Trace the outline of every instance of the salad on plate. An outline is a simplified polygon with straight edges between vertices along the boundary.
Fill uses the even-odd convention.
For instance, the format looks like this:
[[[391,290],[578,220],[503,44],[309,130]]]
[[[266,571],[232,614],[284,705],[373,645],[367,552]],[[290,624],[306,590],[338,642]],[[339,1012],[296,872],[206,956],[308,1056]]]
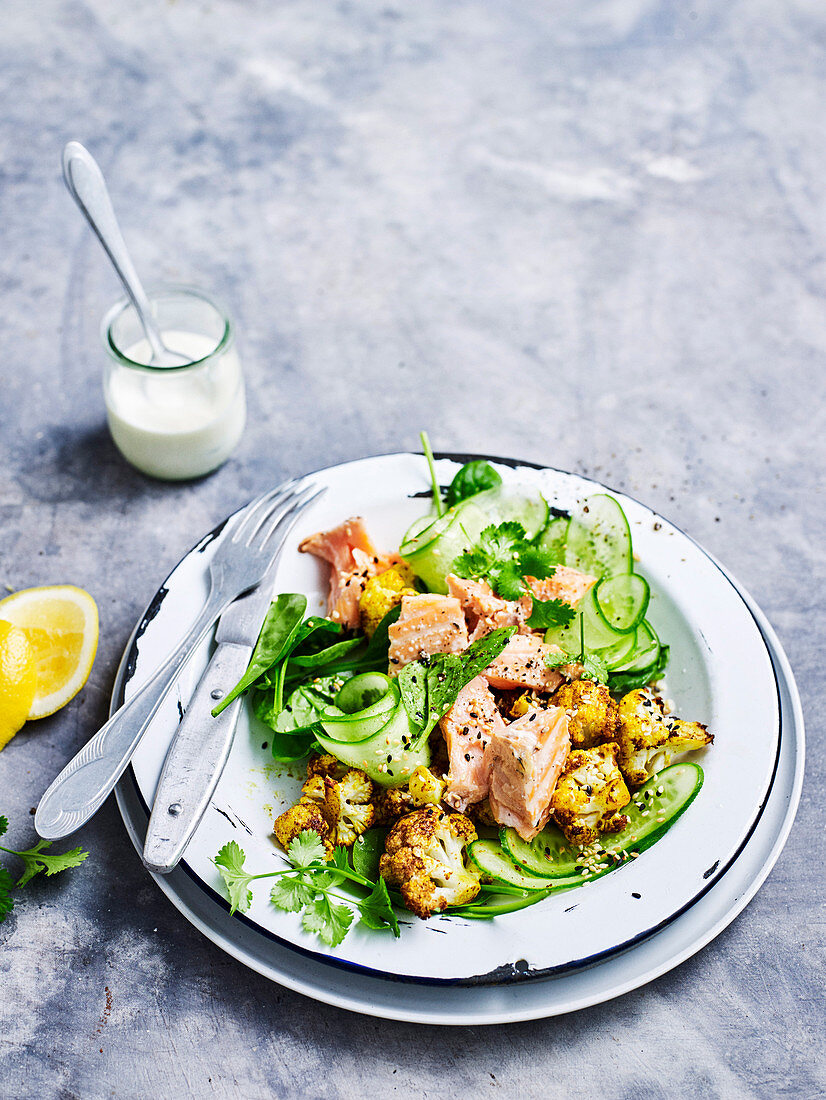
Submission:
[[[287,857],[282,868],[262,875],[248,872],[238,843],[226,843],[215,858],[233,909],[248,909],[257,880],[268,879],[274,906],[301,915],[303,928],[335,947],[355,922],[399,935],[398,908],[403,907],[426,921],[436,913],[485,920],[533,905],[557,891],[583,886],[637,857],[661,837],[697,796],[704,778],[699,763],[675,759],[713,743],[706,726],[676,716],[661,687],[670,651],[648,620],[649,585],[636,569],[629,526],[619,502],[608,494],[591,494],[571,513],[551,508],[538,491],[505,486],[487,461],[466,462],[445,490],[437,484],[429,445],[423,437],[433,483],[431,510],[411,525],[397,549],[375,548],[362,517],[346,517],[337,527],[305,538],[298,549],[321,560],[330,571],[327,616],[307,615],[307,595],[281,592],[271,604],[246,673],[213,713],[244,691],[257,718],[270,728],[274,759],[307,770],[299,799],[275,819],[273,835]]]

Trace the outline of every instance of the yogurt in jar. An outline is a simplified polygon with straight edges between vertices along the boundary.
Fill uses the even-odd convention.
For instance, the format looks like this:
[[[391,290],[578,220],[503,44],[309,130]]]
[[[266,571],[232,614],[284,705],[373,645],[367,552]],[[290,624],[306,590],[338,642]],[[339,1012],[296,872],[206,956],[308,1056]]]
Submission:
[[[239,442],[245,425],[246,409],[244,385],[240,362],[232,345],[213,357],[217,344],[215,337],[176,329],[166,329],[161,333],[165,346],[192,359],[192,365],[179,368],[130,367],[118,361],[110,364],[104,387],[108,423],[117,448],[130,463],[148,475],[165,480],[180,480],[201,476],[221,466]],[[136,364],[148,364],[151,359],[150,345],[144,337],[126,348],[122,355]]]

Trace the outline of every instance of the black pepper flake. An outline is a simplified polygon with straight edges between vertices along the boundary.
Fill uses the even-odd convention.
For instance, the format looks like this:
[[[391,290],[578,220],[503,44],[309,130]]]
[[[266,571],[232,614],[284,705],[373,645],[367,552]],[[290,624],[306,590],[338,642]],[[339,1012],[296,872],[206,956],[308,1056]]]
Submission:
[[[466,761],[470,761],[471,757],[469,753],[466,753],[465,755],[465,759]]]
[[[393,760],[392,754],[388,754],[387,757],[387,763],[392,763],[392,759]]]

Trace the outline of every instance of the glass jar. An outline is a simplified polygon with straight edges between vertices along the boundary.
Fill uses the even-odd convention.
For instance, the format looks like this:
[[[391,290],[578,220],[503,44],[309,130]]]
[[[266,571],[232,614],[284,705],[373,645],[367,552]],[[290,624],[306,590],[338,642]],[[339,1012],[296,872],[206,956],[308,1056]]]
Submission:
[[[223,308],[201,291],[190,287],[166,286],[149,292],[153,313],[166,347],[191,358],[191,362],[175,367],[151,366],[151,350],[133,306],[125,299],[117,303],[103,319],[102,336],[108,356],[104,377],[104,395],[110,432],[118,449],[130,463],[148,475],[168,481],[199,477],[221,466],[237,445],[243,432],[246,416],[245,392],[240,362],[234,347],[234,329]]]

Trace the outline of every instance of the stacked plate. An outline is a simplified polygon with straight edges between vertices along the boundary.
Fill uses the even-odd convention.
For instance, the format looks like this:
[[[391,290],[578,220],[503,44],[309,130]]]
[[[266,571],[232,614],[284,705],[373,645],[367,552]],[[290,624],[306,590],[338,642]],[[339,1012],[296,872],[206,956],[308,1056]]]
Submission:
[[[615,492],[628,518],[641,571],[652,588],[650,619],[673,648],[666,687],[679,715],[708,723],[716,743],[700,758],[707,778],[698,798],[665,837],[635,861],[580,889],[561,892],[526,910],[481,923],[447,916],[403,923],[401,939],[355,927],[340,946],[329,950],[301,929],[299,917],[272,908],[263,889],[247,913],[230,915],[212,858],[232,838],[245,847],[248,868],[263,872],[284,864],[269,837],[273,814],[294,800],[299,780],[273,761],[266,747],[267,731],[244,711],[229,761],[210,807],[177,870],[157,883],[189,921],[233,957],[277,982],[325,1002],[381,1017],[441,1024],[499,1023],[550,1016],[604,1001],[640,986],[684,961],[725,928],[752,898],[780,854],[796,810],[803,773],[804,733],[799,700],[788,662],[766,618],[723,568],[693,541],[639,503]],[[378,547],[390,550],[425,506],[426,470],[422,456],[400,454],[348,463],[312,475],[331,490],[303,519],[281,561],[274,590],[307,592],[312,610],[322,610],[327,578],[315,562],[295,550],[303,535],[361,514]],[[151,675],[197,613],[206,595],[207,568],[216,531],[204,537],[166,579],[135,631],[119,670],[112,702],[113,710]],[[155,719],[117,790],[118,804],[134,844],[141,851],[149,812],[167,749],[188,698],[210,657],[207,643],[191,659],[177,691]],[[490,458],[506,482],[538,490],[556,508],[568,510],[603,486],[563,472]],[[467,456],[450,456],[438,460],[438,479],[446,484]]]

